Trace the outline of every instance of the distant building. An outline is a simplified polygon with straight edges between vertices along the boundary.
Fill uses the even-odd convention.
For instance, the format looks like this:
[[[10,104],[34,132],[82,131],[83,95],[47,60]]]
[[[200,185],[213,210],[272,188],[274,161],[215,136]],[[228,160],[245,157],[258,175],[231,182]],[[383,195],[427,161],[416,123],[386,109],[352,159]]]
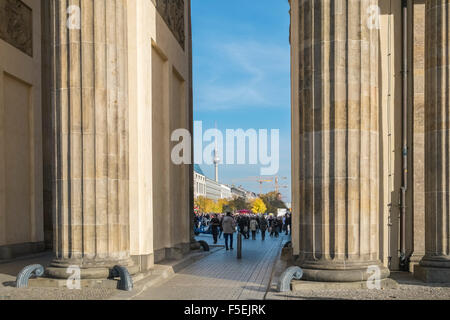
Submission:
[[[206,197],[209,199],[216,201],[220,199],[221,199],[222,189],[220,184],[213,180],[208,178],[206,178]]]
[[[216,201],[220,199],[230,199],[234,198],[241,197],[247,200],[254,200],[258,196],[253,192],[248,191],[241,187],[231,187],[224,184],[221,184],[212,179],[208,178],[203,172],[200,166],[196,164],[194,167],[194,198],[205,197],[212,200]]]
[[[246,190],[246,196],[245,196],[247,200],[251,200],[250,201],[255,199],[259,197],[258,196],[256,193],[249,191]]]
[[[229,186],[222,184],[221,187],[221,199],[230,199],[232,198],[232,194],[231,189]]]
[[[246,198],[246,190],[242,189],[244,188],[232,186],[231,189],[232,197],[235,198],[240,198],[238,197]]]
[[[195,198],[202,197],[206,197],[207,192],[206,191],[206,178],[204,174],[199,165],[194,165],[194,196]]]

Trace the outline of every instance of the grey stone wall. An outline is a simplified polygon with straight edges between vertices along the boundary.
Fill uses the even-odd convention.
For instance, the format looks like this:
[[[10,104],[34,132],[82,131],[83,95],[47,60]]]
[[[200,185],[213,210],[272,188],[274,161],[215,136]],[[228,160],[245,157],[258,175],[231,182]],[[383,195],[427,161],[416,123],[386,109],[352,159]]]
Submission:
[[[33,44],[32,37],[33,39],[32,18],[32,10],[21,1],[19,0],[0,0],[0,38],[20,50],[31,56],[33,55]]]
[[[155,5],[157,10],[164,20],[168,26],[183,49],[185,49],[185,39],[186,35],[185,28],[185,11],[184,13],[185,4],[184,0],[152,0]]]

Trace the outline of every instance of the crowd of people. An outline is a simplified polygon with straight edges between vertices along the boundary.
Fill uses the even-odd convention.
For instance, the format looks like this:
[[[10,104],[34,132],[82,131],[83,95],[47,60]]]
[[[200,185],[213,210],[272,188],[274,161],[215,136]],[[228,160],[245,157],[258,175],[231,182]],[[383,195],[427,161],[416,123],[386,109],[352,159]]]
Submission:
[[[288,236],[291,232],[291,213],[281,216],[254,214],[233,214],[229,212],[225,214],[197,214],[195,218],[195,226],[196,230],[201,230],[206,233],[211,233],[214,240],[214,244],[217,244],[220,238],[224,237],[226,250],[233,250],[233,234],[237,232],[241,233],[245,239],[249,239],[256,240],[257,234],[261,234],[262,241],[264,241],[267,233],[271,237],[278,238],[280,234],[284,232]]]

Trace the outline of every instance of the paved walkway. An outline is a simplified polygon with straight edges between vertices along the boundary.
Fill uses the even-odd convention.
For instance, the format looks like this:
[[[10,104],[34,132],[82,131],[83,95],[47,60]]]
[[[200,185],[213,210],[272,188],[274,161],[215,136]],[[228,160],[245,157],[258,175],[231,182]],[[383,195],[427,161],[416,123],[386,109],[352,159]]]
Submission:
[[[303,290],[296,292],[280,293],[273,289],[277,286],[273,282],[271,290],[267,290],[272,274],[273,267],[281,250],[282,244],[287,241],[287,237],[272,240],[269,236],[263,244],[260,238],[256,241],[248,240],[244,241],[242,260],[236,260],[236,251],[227,252],[222,248],[214,248],[215,252],[196,262],[160,284],[140,292],[137,288],[133,293],[102,288],[83,288],[83,290],[71,290],[56,288],[38,288],[18,289],[11,287],[17,274],[24,266],[35,263],[46,265],[52,258],[52,253],[45,253],[8,262],[0,263],[0,300],[13,300],[20,299],[39,300],[43,299],[58,300],[86,299],[93,300],[124,298],[144,299],[221,300],[273,299],[280,300],[340,300],[344,299],[369,300],[408,300],[441,299],[450,300],[450,284],[426,284],[414,279],[410,273],[392,273],[392,278],[399,283],[398,289],[370,290]],[[196,238],[212,244],[212,236],[202,235]],[[223,238],[219,244],[223,245]]]
[[[264,299],[270,282],[273,267],[280,253],[283,244],[287,239],[286,235],[273,239],[269,237],[263,242],[258,234],[257,240],[243,240],[242,261],[236,258],[236,250],[227,252],[223,249],[187,267],[160,285],[150,288],[136,295],[132,299],[143,300],[231,300]],[[206,241],[212,245],[212,236],[200,235],[197,239]],[[222,237],[219,243],[223,245],[224,241]]]
[[[0,264],[0,301],[5,300],[98,300],[107,299],[118,292],[115,290],[103,288],[85,288],[82,290],[71,290],[59,288],[28,288],[18,289],[14,287],[17,274],[26,266],[33,264],[41,264],[44,266],[48,266],[53,259],[53,254],[50,252],[43,253],[12,260],[8,262],[4,261]]]

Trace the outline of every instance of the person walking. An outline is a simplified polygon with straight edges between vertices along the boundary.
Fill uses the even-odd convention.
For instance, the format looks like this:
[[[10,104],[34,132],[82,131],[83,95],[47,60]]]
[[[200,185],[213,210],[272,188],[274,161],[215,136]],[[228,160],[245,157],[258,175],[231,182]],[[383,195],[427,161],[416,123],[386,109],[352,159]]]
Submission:
[[[245,225],[246,239],[250,239],[250,218],[249,216],[245,216]]]
[[[289,212],[286,217],[285,223],[286,225],[286,235],[292,234],[291,229],[291,215]]]
[[[268,224],[266,218],[263,216],[260,218],[259,225],[261,232],[262,241],[266,240],[265,239],[265,236],[267,228],[268,228]]]
[[[273,224],[272,228],[274,233],[275,238],[278,238],[279,236],[280,230],[282,223],[281,219],[279,218],[277,218],[273,220]]]
[[[258,226],[258,222],[257,222],[256,218],[252,218],[250,222],[250,230],[252,234],[252,240],[256,240],[256,234]]]
[[[218,240],[218,236],[219,232],[220,222],[217,216],[218,215],[213,215],[213,216],[210,222],[211,231],[213,236],[214,242],[214,244],[217,244]]]
[[[234,219],[231,215],[231,212],[227,212],[225,217],[223,218],[222,223],[222,227],[224,235],[225,241],[225,246],[227,251],[232,250],[233,250],[233,233],[234,235],[236,225]]]
[[[241,215],[241,216],[238,217],[238,224],[240,233],[244,236],[245,239],[247,239],[248,225],[247,227],[246,217]]]
[[[275,232],[274,227],[275,229],[275,221],[272,216],[270,216],[268,222],[269,227],[270,237],[273,237]]]
[[[221,214],[219,218],[219,232],[218,239],[222,239],[221,238],[223,234],[222,221],[224,217],[223,218],[223,214]]]

